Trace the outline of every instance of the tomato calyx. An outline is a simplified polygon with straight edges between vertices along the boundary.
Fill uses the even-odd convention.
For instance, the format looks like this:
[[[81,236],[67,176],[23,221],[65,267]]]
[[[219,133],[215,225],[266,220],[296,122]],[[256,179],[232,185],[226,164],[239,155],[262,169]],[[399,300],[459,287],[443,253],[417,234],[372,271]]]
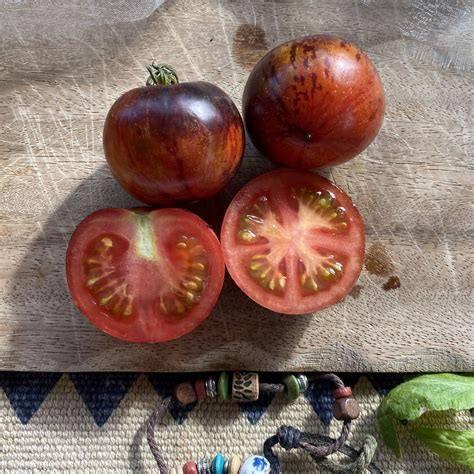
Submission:
[[[149,73],[149,77],[148,77],[146,82],[146,86],[168,86],[178,84],[179,82],[178,76],[176,70],[172,67],[166,64],[160,63],[153,61],[151,65],[147,65],[146,67]]]

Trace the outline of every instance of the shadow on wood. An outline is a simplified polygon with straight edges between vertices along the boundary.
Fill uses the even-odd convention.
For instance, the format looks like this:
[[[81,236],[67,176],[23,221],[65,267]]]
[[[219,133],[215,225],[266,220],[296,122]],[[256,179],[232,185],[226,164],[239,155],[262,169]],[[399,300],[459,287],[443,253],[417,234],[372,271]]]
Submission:
[[[217,306],[211,316],[193,332],[176,341],[164,344],[138,345],[116,340],[94,328],[72,304],[65,279],[65,255],[71,230],[66,224],[71,217],[76,225],[89,213],[102,207],[132,207],[140,204],[121,190],[104,165],[78,186],[48,220],[42,229],[41,235],[32,244],[17,270],[10,286],[9,301],[17,317],[10,341],[10,357],[23,363],[35,365],[33,360],[21,360],[34,352],[31,344],[41,344],[43,352],[49,353],[48,371],[60,366],[73,370],[75,366],[94,368],[107,366],[102,358],[118,359],[112,353],[122,352],[121,363],[117,366],[113,364],[108,368],[119,370],[132,370],[139,366],[141,369],[167,371],[167,360],[174,369],[178,363],[187,370],[199,369],[204,360],[212,359],[211,369],[243,369],[251,367],[257,360],[268,359],[268,369],[277,368],[277,362],[273,358],[280,360],[295,356],[294,350],[312,316],[290,317],[274,314],[257,306],[236,287],[230,278],[226,278],[225,287]],[[225,207],[225,200],[220,197],[209,202],[188,206],[216,226]],[[38,340],[34,333],[47,334],[47,338]],[[28,283],[32,285],[26,293],[24,285]],[[60,326],[56,324],[58,317],[64,321]],[[64,360],[64,353],[69,353],[68,360]]]

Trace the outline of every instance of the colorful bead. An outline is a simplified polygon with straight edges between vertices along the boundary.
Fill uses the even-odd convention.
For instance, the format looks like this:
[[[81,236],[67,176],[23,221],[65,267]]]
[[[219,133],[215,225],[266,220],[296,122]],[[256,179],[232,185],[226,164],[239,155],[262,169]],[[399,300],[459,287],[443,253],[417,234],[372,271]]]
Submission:
[[[197,466],[198,474],[211,474],[211,471],[208,460],[206,459],[201,459],[197,464]]]
[[[228,400],[229,396],[229,374],[226,372],[221,372],[219,376],[218,383],[218,394],[221,401],[224,401]]]
[[[198,469],[197,464],[193,461],[188,461],[183,467],[183,474],[198,474]]]
[[[200,402],[206,398],[206,394],[205,383],[203,380],[198,380],[194,382],[194,387],[197,397],[197,398]]]
[[[297,378],[293,375],[287,375],[283,380],[283,384],[285,385],[287,397],[289,401],[293,401],[297,399],[299,397],[301,388]]]
[[[240,457],[236,456],[232,456],[228,463],[228,467],[226,471],[226,474],[239,474],[239,471],[242,464],[242,461]]]
[[[184,382],[176,385],[173,389],[173,396],[180,404],[184,406],[188,405],[197,401],[197,396],[194,388],[192,382]]]
[[[333,406],[333,415],[337,420],[344,421],[350,421],[358,418],[360,414],[360,410],[358,402],[353,398],[339,398],[334,401]]]
[[[309,385],[308,377],[307,376],[303,374],[299,374],[297,377],[299,385],[300,385],[300,391],[304,393],[308,389]]]
[[[266,474],[270,473],[271,467],[269,461],[265,457],[261,456],[254,455],[246,459],[240,469],[239,474]]]
[[[344,387],[336,389],[333,392],[333,398],[336,399],[343,398],[347,398],[352,396],[352,391],[351,387]]]
[[[216,383],[214,379],[215,378],[209,377],[210,378],[206,379],[205,384],[206,393],[209,398],[215,398],[217,395]]]
[[[237,402],[250,402],[258,400],[259,394],[259,382],[258,373],[234,372],[233,376],[232,389],[232,399]]]
[[[224,474],[224,468],[226,460],[222,454],[218,453],[214,459],[211,465],[211,470],[212,474]]]

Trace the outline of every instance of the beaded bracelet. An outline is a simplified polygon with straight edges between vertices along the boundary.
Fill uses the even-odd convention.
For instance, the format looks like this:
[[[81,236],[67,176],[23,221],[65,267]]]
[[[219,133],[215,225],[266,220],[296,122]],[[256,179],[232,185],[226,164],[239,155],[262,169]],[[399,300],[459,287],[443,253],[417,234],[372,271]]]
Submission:
[[[341,379],[333,374],[315,374],[309,377],[303,374],[285,376],[280,384],[259,382],[258,373],[234,372],[231,378],[227,372],[221,372],[217,379],[212,377],[179,383],[173,389],[173,395],[164,399],[157,409],[150,417],[147,423],[147,441],[158,466],[160,474],[277,474],[281,472],[280,460],[272,449],[277,443],[287,450],[301,448],[308,452],[315,461],[327,470],[335,472],[352,472],[361,473],[368,469],[371,473],[378,474],[382,472],[371,462],[377,446],[376,439],[369,435],[366,436],[361,450],[358,451],[346,445],[352,420],[357,419],[360,413],[358,402],[352,396],[352,389],[344,385]],[[343,423],[340,436],[336,439],[313,433],[302,432],[290,426],[281,426],[276,434],[268,438],[263,444],[263,455],[253,455],[243,461],[235,455],[227,459],[219,452],[212,461],[204,458],[197,462],[189,461],[181,467],[169,469],[155,439],[155,426],[169,407],[174,403],[184,406],[209,398],[224,401],[230,400],[242,403],[256,401],[261,393],[285,393],[290,402],[295,400],[308,389],[310,381],[331,383],[333,387],[333,417]],[[327,457],[339,451],[351,459],[350,463],[338,464]]]

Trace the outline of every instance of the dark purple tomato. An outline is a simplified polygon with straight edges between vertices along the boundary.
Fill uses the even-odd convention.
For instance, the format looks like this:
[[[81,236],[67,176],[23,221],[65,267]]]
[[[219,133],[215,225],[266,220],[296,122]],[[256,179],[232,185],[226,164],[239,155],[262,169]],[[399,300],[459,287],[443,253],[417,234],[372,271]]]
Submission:
[[[244,150],[244,131],[241,116],[229,96],[215,85],[204,82],[178,83],[174,71],[166,65],[149,67],[153,85],[136,88],[125,93],[112,105],[105,122],[103,138],[105,156],[113,174],[121,185],[132,195],[149,205],[164,205],[180,201],[192,201],[211,197],[222,189],[239,168]]]
[[[335,37],[327,36],[310,36],[288,42],[277,47],[264,56],[251,72],[244,91],[243,102],[244,121],[251,140],[262,154],[279,164],[291,167],[308,169],[339,164],[358,155],[373,141],[382,125],[385,105],[383,85],[373,63],[357,46]]]

